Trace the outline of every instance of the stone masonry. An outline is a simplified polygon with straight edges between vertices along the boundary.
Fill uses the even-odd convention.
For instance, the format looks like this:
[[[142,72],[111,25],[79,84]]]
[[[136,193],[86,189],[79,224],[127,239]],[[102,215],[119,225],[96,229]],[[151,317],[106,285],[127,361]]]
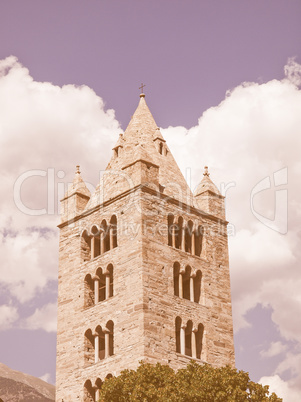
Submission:
[[[192,194],[146,104],[145,95],[141,93],[139,104],[124,134],[120,135],[107,168],[94,194],[90,194],[82,178],[78,167],[72,184],[61,202],[62,207],[60,228],[56,402],[95,401],[102,383],[108,377],[119,374],[123,369],[136,369],[141,360],[153,363],[169,364],[173,369],[184,368],[191,359],[199,363],[207,362],[217,367],[229,364],[234,366],[234,350],[228,254],[227,223],[225,219],[224,198],[210,179],[207,167],[194,195]]]

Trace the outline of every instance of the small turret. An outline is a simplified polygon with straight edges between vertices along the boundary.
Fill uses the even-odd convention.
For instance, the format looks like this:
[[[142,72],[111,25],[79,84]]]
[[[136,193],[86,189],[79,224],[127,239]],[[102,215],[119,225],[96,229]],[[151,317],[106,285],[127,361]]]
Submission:
[[[196,205],[196,207],[208,213],[223,219],[225,219],[225,211],[224,196],[220,193],[218,189],[215,185],[210,178],[210,174],[206,165],[204,168],[203,178],[199,185],[194,193],[194,197]]]
[[[122,133],[118,135],[120,136],[119,137],[117,142],[113,149],[115,153],[115,157],[118,157],[123,147],[124,142],[123,133]]]
[[[90,198],[91,194],[83,180],[80,173],[80,166],[77,164],[75,176],[73,181],[70,185],[64,197],[61,201],[61,222],[64,222],[74,218],[82,212],[87,204]]]

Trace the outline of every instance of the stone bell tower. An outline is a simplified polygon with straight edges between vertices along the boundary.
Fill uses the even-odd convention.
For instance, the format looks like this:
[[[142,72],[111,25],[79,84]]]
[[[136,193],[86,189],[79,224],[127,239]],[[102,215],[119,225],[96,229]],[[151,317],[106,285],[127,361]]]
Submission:
[[[234,365],[234,354],[228,252],[227,223],[225,219],[224,198],[213,183],[206,168],[201,182],[193,196],[145,102],[145,95],[141,93],[139,104],[124,134],[120,134],[111,159],[95,193],[91,195],[82,179],[78,167],[73,182],[62,201],[62,219],[60,226],[57,355],[57,401],[96,401],[102,382],[108,377],[119,374],[122,369],[136,369],[140,360],[168,364],[175,369],[185,367],[192,358],[200,363],[207,362],[217,367],[227,364]]]

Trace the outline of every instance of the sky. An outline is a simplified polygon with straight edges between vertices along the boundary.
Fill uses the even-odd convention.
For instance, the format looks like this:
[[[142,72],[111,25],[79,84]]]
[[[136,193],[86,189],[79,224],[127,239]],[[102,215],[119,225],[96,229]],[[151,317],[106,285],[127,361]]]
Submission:
[[[92,192],[106,166],[119,133],[124,131],[138,103],[141,81],[145,84],[146,101],[172,152],[193,190],[202,178],[203,167],[208,164],[212,179],[226,196],[227,218],[229,222],[229,246],[236,361],[237,368],[248,371],[252,379],[267,384],[287,402],[299,401],[301,393],[301,299],[300,244],[301,205],[300,201],[301,147],[301,3],[297,0],[236,1],[189,0],[131,1],[118,0],[10,1],[0,0],[0,280],[0,361],[13,368],[55,383],[56,312],[57,291],[59,200],[73,178],[76,164],[80,165],[83,178]]]

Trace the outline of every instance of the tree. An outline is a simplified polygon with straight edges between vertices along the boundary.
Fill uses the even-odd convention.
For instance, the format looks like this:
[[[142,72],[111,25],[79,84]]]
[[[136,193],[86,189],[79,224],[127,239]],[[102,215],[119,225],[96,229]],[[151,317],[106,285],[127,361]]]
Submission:
[[[100,391],[100,401],[104,402],[108,401],[113,402],[163,402],[243,402],[247,401],[256,402],[280,402],[283,400],[273,393],[269,396],[269,387],[258,384],[251,381],[248,373],[234,369],[229,366],[218,368],[214,368],[208,364],[199,365],[192,361],[185,369],[181,369],[176,372],[167,365],[162,365],[158,363],[154,366],[148,363],[141,362],[137,370],[123,370],[119,376],[105,380]]]

